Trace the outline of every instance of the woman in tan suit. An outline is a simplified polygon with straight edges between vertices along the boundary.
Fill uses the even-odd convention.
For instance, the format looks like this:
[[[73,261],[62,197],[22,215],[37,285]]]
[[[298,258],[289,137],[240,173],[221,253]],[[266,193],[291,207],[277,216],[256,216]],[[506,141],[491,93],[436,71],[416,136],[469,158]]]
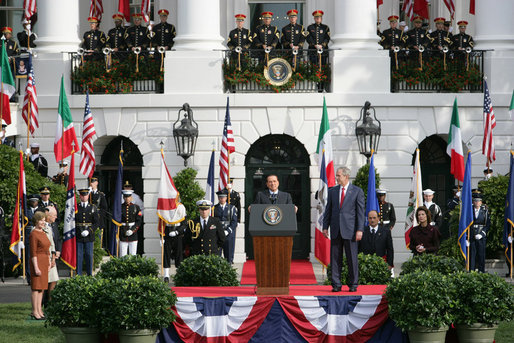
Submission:
[[[49,250],[51,243],[43,229],[45,228],[45,213],[41,212],[36,212],[33,217],[34,228],[30,235],[30,254],[31,286],[32,292],[31,296],[32,306],[32,311],[31,315],[33,319],[40,320],[44,320],[45,318],[42,309],[42,302],[43,290],[48,289],[48,272],[50,264],[50,254]]]

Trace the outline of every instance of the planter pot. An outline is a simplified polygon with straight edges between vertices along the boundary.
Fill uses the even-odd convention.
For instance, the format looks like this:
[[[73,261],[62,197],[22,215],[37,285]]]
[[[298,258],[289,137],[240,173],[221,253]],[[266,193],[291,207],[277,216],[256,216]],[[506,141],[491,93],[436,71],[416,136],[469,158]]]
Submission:
[[[68,343],[87,343],[100,342],[100,337],[98,329],[94,328],[84,327],[59,327],[63,333],[65,337],[65,341]]]
[[[471,325],[456,325],[458,337],[460,343],[489,343],[494,341],[495,332],[499,325],[491,325],[479,323],[476,323]]]
[[[447,330],[448,330],[448,326],[443,326],[445,327],[437,328],[418,327],[415,329],[408,331],[409,338],[411,343],[444,343]]]
[[[120,343],[155,343],[159,330],[154,330],[145,329],[141,330],[122,330],[118,331]]]

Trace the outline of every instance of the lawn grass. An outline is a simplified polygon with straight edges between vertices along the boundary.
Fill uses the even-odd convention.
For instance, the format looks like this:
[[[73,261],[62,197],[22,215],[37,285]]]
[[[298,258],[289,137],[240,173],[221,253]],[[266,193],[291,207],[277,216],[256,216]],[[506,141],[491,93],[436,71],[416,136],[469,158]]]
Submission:
[[[0,342],[10,343],[14,342],[19,343],[64,343],[65,341],[60,329],[53,327],[45,327],[44,321],[38,321],[28,320],[31,309],[31,303],[12,303],[8,304],[0,304]],[[514,321],[500,323],[495,335],[495,339],[496,343],[509,343],[514,342]]]

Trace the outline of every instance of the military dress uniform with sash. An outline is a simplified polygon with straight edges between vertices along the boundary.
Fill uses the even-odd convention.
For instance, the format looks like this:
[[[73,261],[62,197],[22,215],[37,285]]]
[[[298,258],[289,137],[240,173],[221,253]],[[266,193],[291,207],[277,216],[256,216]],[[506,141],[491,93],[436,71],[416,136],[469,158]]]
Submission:
[[[36,171],[42,176],[46,178],[48,175],[48,163],[45,157],[44,157],[40,154],[30,155],[30,161],[33,165]]]
[[[159,46],[167,47],[166,50],[170,50],[174,44],[174,38],[176,37],[176,33],[175,26],[169,23],[165,22],[166,23],[159,23],[153,27],[153,31],[155,34],[152,40],[152,44],[155,48]]]
[[[409,55],[410,59],[418,61],[419,57],[419,52],[414,48],[416,47],[423,46],[426,50],[427,48],[430,42],[427,36],[428,32],[422,28],[413,28],[407,32],[405,40],[405,47],[410,51]],[[422,53],[423,57],[428,53],[425,49],[425,52]]]
[[[95,232],[98,228],[99,220],[99,215],[97,207],[89,203],[81,203],[77,205],[77,212],[75,215],[76,235],[77,253],[77,274],[82,275],[83,262],[85,262],[86,272],[87,275],[92,275],[93,263],[93,250],[95,238]],[[89,192],[89,189],[79,191],[82,195],[83,191]]]
[[[252,38],[253,44],[256,49],[260,49],[264,51],[264,47],[262,46],[267,46],[272,48],[269,58],[272,58],[273,54],[273,49],[277,48],[279,42],[280,34],[277,27],[270,25],[266,25],[262,24],[262,25],[256,27],[255,31]],[[257,54],[261,62],[265,61],[265,54],[266,53],[262,52],[257,53]]]
[[[292,54],[292,49],[290,45],[291,43],[294,46],[298,46],[298,50],[299,54],[297,57],[297,65],[301,59],[301,53],[303,49],[304,41],[305,43],[307,33],[304,29],[303,25],[298,24],[294,24],[294,25],[290,23],[282,28],[281,42],[283,49],[291,51],[286,54],[290,60],[291,64],[294,58]]]
[[[127,247],[129,250],[129,255],[136,255],[138,238],[137,232],[141,226],[142,222],[142,214],[139,206],[133,203],[127,204],[125,201],[122,205],[122,225],[119,230],[120,248],[120,256],[123,256],[127,254]]]
[[[474,42],[472,36],[465,33],[460,32],[457,34],[453,35],[452,40],[452,47],[454,50],[455,58],[457,58],[461,64],[462,67],[465,68],[466,64],[470,62],[470,57],[466,51],[466,49],[474,49]],[[459,27],[465,27],[468,23],[465,21],[459,21],[458,23]]]
[[[478,209],[473,208],[473,224],[470,229],[470,270],[477,270],[481,272],[485,272],[485,262],[486,240],[486,236],[490,227],[490,217],[488,209],[485,205],[481,205]],[[477,196],[474,194],[474,201]]]
[[[320,45],[323,47],[322,60],[322,64],[326,64],[328,61],[328,44],[330,40],[330,30],[328,26],[324,24],[312,24],[307,27],[307,33],[306,40],[308,44],[309,56],[311,63],[319,64],[319,59],[318,54],[315,45]]]
[[[9,57],[20,54],[19,53],[19,49],[18,45],[16,41],[12,39],[7,39],[3,40],[2,38],[2,42],[4,42],[6,48],[7,56]]]
[[[220,248],[223,244],[225,239],[225,234],[219,219],[210,216],[205,219],[200,217],[194,220],[188,220],[188,228],[186,229],[185,240],[190,246],[190,256],[198,255],[205,254],[203,255],[215,254],[220,255]],[[197,206],[201,209],[210,209],[212,203],[207,200],[201,200],[197,202]]]
[[[250,30],[245,28],[237,28],[230,31],[227,42],[227,47],[231,50],[230,57],[231,62],[237,64],[239,54],[235,51],[237,47],[241,48],[241,53],[240,58],[242,66],[246,65],[245,59],[252,44],[252,34]]]
[[[33,32],[31,32],[30,37],[30,41],[27,39],[29,38],[28,34],[26,30],[17,33],[17,37],[19,44],[20,50],[23,51],[27,51],[28,49],[29,44],[30,44],[30,48],[35,48],[37,45],[33,42],[37,39],[37,35]]]
[[[87,51],[89,50],[94,52],[92,54],[84,53],[84,58],[87,59],[99,60],[103,58],[102,48],[104,48],[106,41],[106,37],[103,31],[97,30],[91,30],[84,33],[83,38],[81,45],[82,48]]]
[[[395,211],[393,204],[392,204],[388,202],[382,202],[384,203],[379,203],[380,212],[379,217],[380,221],[378,222],[385,228],[392,230],[396,222],[396,218]]]
[[[126,30],[125,35],[125,42],[129,50],[130,48],[137,47],[141,47],[142,53],[148,47],[151,40],[150,35],[148,28],[140,25],[133,25]]]
[[[430,47],[432,50],[432,54],[433,56],[442,58],[444,54],[442,50],[439,50],[439,46],[443,47],[447,46],[449,50],[452,43],[452,42],[448,36],[448,32],[444,30],[436,30],[431,33],[428,34],[428,38],[430,42]]]
[[[123,53],[127,50],[127,46],[125,41],[125,37],[126,29],[122,26],[116,26],[108,31],[106,43],[106,46],[112,49],[118,48],[118,52],[112,52],[112,57],[123,60],[127,57],[127,54]]]

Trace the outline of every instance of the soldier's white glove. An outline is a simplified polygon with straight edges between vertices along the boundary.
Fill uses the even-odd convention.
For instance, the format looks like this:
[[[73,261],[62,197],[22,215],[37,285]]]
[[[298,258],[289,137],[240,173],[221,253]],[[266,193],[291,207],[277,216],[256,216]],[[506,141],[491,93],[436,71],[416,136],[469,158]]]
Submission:
[[[466,246],[469,247],[470,245],[470,243],[467,239],[466,241]]]
[[[126,236],[131,236],[133,233],[133,231],[129,229],[129,230],[126,231]]]
[[[19,244],[18,242],[19,249],[25,249],[25,247],[24,242],[20,240]]]
[[[478,240],[482,239],[483,236],[481,234],[477,234],[476,236],[475,234],[475,239]]]
[[[428,33],[432,33],[432,29],[430,29],[429,28]]]
[[[25,153],[27,156],[30,152],[30,148],[28,148],[25,150]]]
[[[228,236],[229,235],[229,231],[228,230],[224,230],[225,236]]]
[[[433,222],[430,222],[431,227],[432,226],[435,226],[436,223],[432,221]]]
[[[174,237],[178,235],[178,232],[176,231],[171,231],[169,234],[170,237]]]
[[[409,27],[408,26],[405,26],[403,31],[406,33],[407,31],[408,33]]]
[[[453,27],[450,27],[449,30],[450,33],[453,32]]]
[[[509,236],[507,239],[509,244],[511,244],[513,241],[512,236]]]
[[[461,193],[459,190],[456,194],[456,197],[460,198],[461,197]]]
[[[83,237],[87,237],[89,235],[89,231],[85,230],[81,232],[81,236]]]
[[[164,246],[163,245],[163,239],[159,239],[160,247]]]

